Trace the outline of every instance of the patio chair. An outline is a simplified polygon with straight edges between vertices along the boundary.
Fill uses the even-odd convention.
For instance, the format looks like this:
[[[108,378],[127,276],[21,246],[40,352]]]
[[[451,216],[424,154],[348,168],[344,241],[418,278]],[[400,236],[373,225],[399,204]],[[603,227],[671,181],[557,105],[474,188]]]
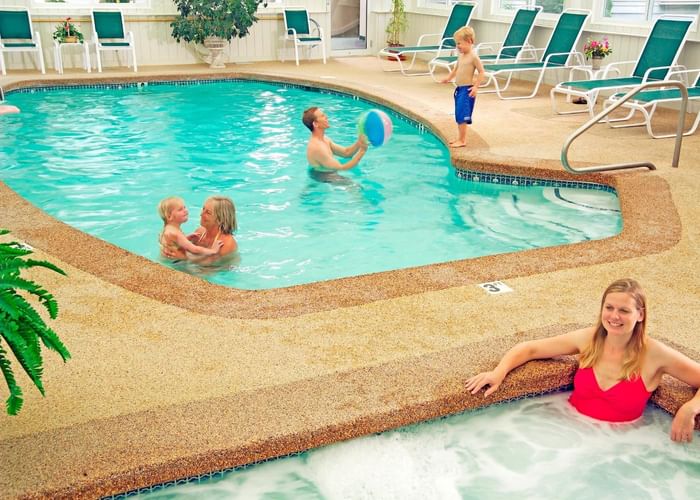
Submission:
[[[438,56],[444,56],[452,54],[457,46],[452,36],[459,28],[467,25],[476,6],[476,2],[455,2],[442,33],[424,34],[420,36],[415,46],[395,47],[386,47],[380,50],[377,55],[381,66],[384,71],[399,71],[406,76],[428,75],[431,71],[419,72],[410,72],[414,65],[419,54],[426,54],[430,55],[434,53]],[[423,42],[432,37],[440,42],[436,45],[430,45]],[[404,66],[403,60],[408,57],[412,58],[408,66]],[[381,62],[384,60],[392,61],[391,67]],[[392,64],[398,62],[398,67]]]
[[[606,120],[612,128],[618,128],[640,126],[645,125],[649,135],[654,139],[676,137],[676,133],[668,134],[655,134],[652,128],[652,118],[659,104],[679,102],[682,98],[680,90],[676,88],[649,90],[639,92],[621,106],[630,110],[630,114],[622,120],[626,120],[631,118],[634,113],[638,111],[643,115],[644,120],[640,122],[612,125],[613,120]],[[674,71],[669,74],[669,79],[676,75],[685,76],[692,73],[697,73],[697,77],[692,86],[687,88],[689,101],[700,101],[700,69]],[[695,133],[700,123],[700,112],[697,112],[695,120],[689,130],[683,133],[684,137]],[[621,99],[626,93],[617,93],[607,99],[604,106],[609,107]]]
[[[45,67],[40,37],[38,31],[34,31],[32,25],[31,16],[28,10],[0,10],[0,71],[6,76],[6,66],[3,53],[31,52],[36,54],[38,61],[38,65],[42,74],[45,74]]]
[[[536,16],[542,10],[541,6],[519,8],[513,18],[512,22],[503,42],[487,42],[476,45],[474,49],[479,56],[483,63],[497,63],[515,60],[523,48],[535,49],[527,43],[533,28]],[[435,76],[435,68],[445,68],[447,72],[451,72],[459,56],[453,55],[447,56],[436,56],[429,63],[429,71],[434,80],[439,81]]]
[[[488,64],[484,66],[486,80],[485,84],[493,82],[495,89],[490,92],[496,92],[500,99],[522,99],[535,97],[547,71],[552,70],[566,69],[576,65],[581,65],[583,61],[583,55],[575,51],[575,47],[582,33],[584,24],[590,14],[590,10],[574,9],[567,9],[561,13],[555,27],[545,48],[521,50],[515,62],[510,63]],[[538,72],[538,76],[533,90],[530,94],[522,96],[506,96],[502,95],[509,87],[513,74],[522,72]],[[534,62],[521,62],[527,52],[533,56],[542,51],[540,59]],[[498,75],[508,74],[504,87],[499,84]]]
[[[670,71],[677,67],[676,62],[695,18],[673,16],[665,16],[657,19],[652,28],[641,53],[637,61],[627,61],[610,64],[606,66],[600,79],[568,81],[560,83],[551,90],[550,94],[553,111],[558,114],[570,114],[587,112],[593,117],[595,103],[601,90],[610,90],[616,92],[620,89],[634,87],[646,82],[666,79]],[[556,94],[565,94],[569,100],[573,95],[585,99],[587,105],[585,109],[562,111],[557,110]],[[634,68],[630,76],[611,78],[607,78],[613,71],[620,74],[619,66],[635,64]]]
[[[134,37],[132,32],[126,32],[122,12],[118,10],[92,10],[91,15],[93,23],[93,43],[95,47],[97,66],[98,72],[102,72],[102,67],[101,52],[106,51],[127,51],[127,67],[133,66],[134,72],[137,72],[137,66]]]
[[[299,66],[299,50],[304,46],[307,50],[307,58],[312,48],[320,45],[322,55],[323,63],[326,64],[326,42],[323,31],[318,22],[308,16],[308,11],[303,7],[285,7],[283,14],[285,27],[284,35],[282,37],[284,45],[281,51],[281,61],[285,61],[285,52],[288,43],[292,43],[295,55],[296,65]],[[313,32],[311,27],[312,23],[314,25]]]

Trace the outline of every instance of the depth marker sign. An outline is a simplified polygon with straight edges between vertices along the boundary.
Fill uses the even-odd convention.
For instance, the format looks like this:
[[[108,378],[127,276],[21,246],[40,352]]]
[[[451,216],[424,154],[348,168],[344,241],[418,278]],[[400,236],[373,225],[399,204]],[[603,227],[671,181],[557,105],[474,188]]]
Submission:
[[[497,294],[513,292],[513,289],[512,289],[502,281],[495,281],[491,282],[488,282],[477,285],[483,289],[490,294]]]

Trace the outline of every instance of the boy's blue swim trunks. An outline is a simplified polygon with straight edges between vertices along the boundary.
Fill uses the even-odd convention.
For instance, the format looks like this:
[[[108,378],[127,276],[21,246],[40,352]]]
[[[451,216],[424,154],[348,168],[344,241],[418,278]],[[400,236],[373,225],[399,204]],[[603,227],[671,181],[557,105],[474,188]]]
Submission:
[[[475,97],[471,97],[469,93],[472,87],[470,84],[466,86],[460,86],[456,88],[454,92],[455,110],[455,119],[458,124],[472,124],[472,115],[475,104]]]

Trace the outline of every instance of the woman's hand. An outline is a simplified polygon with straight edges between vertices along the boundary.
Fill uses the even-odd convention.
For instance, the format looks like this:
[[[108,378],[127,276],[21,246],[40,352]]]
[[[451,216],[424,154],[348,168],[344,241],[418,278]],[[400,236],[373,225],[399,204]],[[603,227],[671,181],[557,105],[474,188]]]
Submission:
[[[467,380],[466,385],[466,389],[472,393],[470,394],[475,394],[487,385],[490,386],[484,393],[485,398],[497,390],[500,386],[504,377],[500,376],[494,371],[490,371],[488,372],[483,372]]]
[[[672,423],[670,436],[673,441],[678,442],[692,442],[695,423],[695,414],[692,409],[689,401],[679,408],[674,417]]]

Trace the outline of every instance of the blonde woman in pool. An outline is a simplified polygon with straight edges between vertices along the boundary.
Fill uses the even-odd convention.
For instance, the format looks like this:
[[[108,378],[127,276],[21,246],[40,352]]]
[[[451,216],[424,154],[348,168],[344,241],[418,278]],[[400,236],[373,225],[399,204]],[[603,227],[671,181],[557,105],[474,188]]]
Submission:
[[[169,197],[162,200],[158,206],[158,212],[164,223],[164,227],[159,237],[159,241],[161,248],[161,255],[170,259],[188,259],[189,254],[204,256],[212,256],[218,254],[224,243],[218,242],[207,248],[193,244],[184,234],[180,226],[188,220],[188,212],[183,200],[178,197]]]
[[[232,254],[237,251],[238,245],[232,233],[237,230],[237,225],[235,205],[229,197],[221,196],[212,196],[205,201],[200,216],[200,227],[187,237],[193,244],[207,248],[214,248],[214,245],[220,244],[220,249],[215,257],[205,259],[210,262]]]
[[[614,422],[625,422],[635,420],[640,417],[651,394],[659,385],[663,375],[668,374],[696,388],[700,388],[700,364],[677,351],[646,335],[646,321],[648,313],[644,292],[634,279],[621,279],[612,283],[603,294],[597,325],[553,337],[520,343],[508,351],[492,371],[481,373],[467,380],[466,387],[473,395],[485,387],[485,397],[495,392],[510,371],[530,360],[551,358],[556,356],[579,354],[579,366],[574,378],[574,389],[569,401],[580,413],[599,420]],[[696,417],[700,412],[700,389],[694,397],[681,406],[676,413],[671,426],[670,436],[673,441],[688,442],[692,440]]]

